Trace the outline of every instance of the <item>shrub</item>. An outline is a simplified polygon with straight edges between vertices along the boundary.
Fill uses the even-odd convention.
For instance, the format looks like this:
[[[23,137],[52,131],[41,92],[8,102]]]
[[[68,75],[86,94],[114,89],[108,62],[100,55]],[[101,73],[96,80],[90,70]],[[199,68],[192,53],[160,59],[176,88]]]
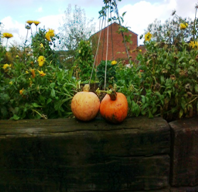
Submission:
[[[116,63],[118,62],[114,61],[109,61],[108,59],[107,64],[106,80],[106,84],[105,86],[108,88],[112,88],[114,84],[116,81]],[[102,60],[98,66],[97,69],[97,77],[99,81],[99,87],[102,88],[104,87],[105,82],[105,69],[106,61]]]
[[[70,104],[75,91],[77,82],[72,76],[74,70],[70,69],[59,68],[58,60],[51,47],[54,43],[53,36],[49,42],[45,37],[46,33],[44,30],[40,30],[32,40],[32,45],[25,47],[20,51],[24,53],[21,57],[18,55],[14,57],[12,63],[2,63],[6,53],[5,48],[0,48],[4,51],[0,55],[0,77],[1,81],[0,88],[0,119],[12,119],[16,120],[21,119],[51,118],[66,117],[72,115]]]
[[[81,40],[76,51],[75,62],[75,72],[77,73],[76,77],[82,81],[88,81],[90,78],[92,71],[92,69],[94,61],[94,57],[92,53],[92,49],[89,41]],[[95,76],[95,75],[93,72],[93,80]]]
[[[165,42],[166,34],[164,38],[158,42],[151,40],[151,35],[149,32],[145,37],[145,46],[146,50],[145,54],[139,53],[137,57],[138,65],[134,64],[131,69],[120,66],[117,69],[117,84],[120,92],[123,92],[127,97],[129,105],[129,114],[133,116],[146,115],[152,118],[154,116],[161,116],[168,120],[171,120],[184,117],[191,117],[197,114],[198,108],[198,39],[193,39],[193,36],[188,42],[188,36],[184,31],[187,27],[181,29],[183,34],[178,33],[179,39],[174,38],[175,42],[171,43]],[[189,29],[193,29],[191,25],[194,23],[190,23],[186,25]],[[181,20],[177,25],[181,27]]]

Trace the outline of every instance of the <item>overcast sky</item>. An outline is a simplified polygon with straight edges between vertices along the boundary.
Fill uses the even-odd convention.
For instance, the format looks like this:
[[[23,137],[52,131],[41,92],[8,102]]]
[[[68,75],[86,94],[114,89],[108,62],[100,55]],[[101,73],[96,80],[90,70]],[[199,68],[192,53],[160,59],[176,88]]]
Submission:
[[[27,20],[37,20],[42,23],[37,27],[43,28],[45,25],[45,29],[51,28],[55,30],[55,33],[58,33],[58,27],[62,26],[64,12],[70,3],[74,8],[74,5],[77,5],[86,11],[86,15],[89,19],[93,18],[96,23],[96,31],[100,30],[99,29],[99,22],[98,18],[99,16],[99,12],[104,4],[103,5],[103,0],[75,0],[71,1],[67,0],[7,0],[3,1],[1,0],[0,5],[0,21],[3,25],[2,24],[0,28],[2,32],[7,32],[12,33],[14,37],[9,40],[10,43],[14,43],[15,40],[18,44],[22,44],[25,40],[26,34],[25,24]],[[144,1],[136,0],[122,0],[121,2],[117,1],[118,3],[118,8],[120,13],[126,12],[124,25],[130,27],[129,29],[137,34],[138,34],[138,39],[140,35],[144,33],[150,23],[153,23],[156,18],[163,22],[171,17],[172,10],[176,10],[176,14],[184,18],[187,17],[194,19],[195,13],[195,6],[198,2],[198,0],[142,0]],[[139,44],[143,44],[143,40],[139,40]],[[5,46],[5,39],[3,43]]]

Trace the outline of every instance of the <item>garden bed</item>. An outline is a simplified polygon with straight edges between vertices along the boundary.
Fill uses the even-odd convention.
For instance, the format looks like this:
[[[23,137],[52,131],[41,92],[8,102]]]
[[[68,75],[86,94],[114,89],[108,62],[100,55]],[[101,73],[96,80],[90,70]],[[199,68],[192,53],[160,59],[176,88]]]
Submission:
[[[184,119],[168,123],[161,118],[149,119],[145,117],[131,118],[127,118],[122,124],[116,125],[108,123],[98,117],[90,122],[81,122],[75,119],[35,120],[22,120],[18,121],[0,120],[0,171],[1,175],[0,180],[0,191],[197,191],[198,179],[198,122],[197,118]]]

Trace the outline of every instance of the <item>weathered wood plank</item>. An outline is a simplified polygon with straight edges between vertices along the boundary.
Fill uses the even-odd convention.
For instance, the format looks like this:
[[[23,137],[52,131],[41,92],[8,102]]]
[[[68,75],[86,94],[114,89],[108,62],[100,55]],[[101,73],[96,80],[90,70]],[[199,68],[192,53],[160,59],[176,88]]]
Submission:
[[[192,118],[188,119],[184,119],[175,121],[169,123],[172,129],[172,143],[173,147],[172,154],[172,178],[171,182],[172,186],[194,186],[198,185],[198,118]]]
[[[152,119],[142,118],[133,119],[129,118],[119,125],[115,125],[107,123],[103,120],[98,119],[91,122],[85,123],[73,119],[41,120],[37,123],[36,120],[11,122],[3,121],[0,122],[0,191],[132,191],[155,190],[163,189],[169,187],[169,173],[170,163],[169,159],[170,147],[170,129],[167,122],[159,118]],[[48,189],[46,185],[50,185]]]
[[[171,187],[170,190],[172,192],[198,192],[198,186],[193,186],[195,187]]]
[[[55,163],[55,160],[48,163],[44,163],[44,166],[36,166],[32,169],[27,166],[22,168],[12,169],[6,171],[0,170],[1,173],[0,184],[8,187],[8,184],[11,188],[7,188],[6,191],[14,191],[14,186],[17,191],[46,191],[46,185],[50,185],[51,191],[145,191],[161,189],[169,186],[169,156],[140,157],[134,157],[116,158],[108,162],[92,164],[93,165],[82,165],[80,164],[76,166],[64,165],[59,165],[59,162]]]
[[[94,121],[86,122],[82,122],[75,119],[64,119],[36,120],[21,120],[17,121],[5,120],[0,120],[0,135],[13,134],[18,134],[18,135],[23,133],[27,134],[40,133],[58,133],[74,131],[88,131],[86,130],[93,131],[106,131],[122,129],[138,129],[141,133],[142,131],[146,132],[146,130],[155,131],[168,130],[169,126],[165,120],[159,117],[160,118],[149,119],[145,117],[139,117],[137,118],[129,118],[125,119],[123,123],[119,124],[112,124],[108,123],[103,119],[98,118],[93,120]]]
[[[5,135],[0,135],[0,142],[2,150],[9,150],[13,147],[18,147],[19,151],[24,149],[24,145],[28,150],[29,148],[28,152],[31,152],[32,146],[40,145],[40,149],[45,149],[49,146],[49,150],[53,150],[56,148],[61,151],[63,155],[67,154],[71,156],[75,156],[79,158],[83,155],[85,157],[91,158],[91,162],[94,157],[98,157],[105,158],[109,156],[131,156],[165,154],[170,154],[170,129],[165,126],[165,129],[161,128],[150,129],[150,127],[137,129],[122,129],[124,128],[107,131],[102,130],[96,131],[82,131],[51,133],[47,133],[49,127],[43,128],[47,130],[45,133],[38,133],[35,129],[35,133],[13,134]]]
[[[164,120],[159,118],[155,119],[138,118],[136,119],[127,119],[122,125],[113,125],[101,120],[86,123],[80,122],[75,119],[67,119],[49,120],[49,122],[42,120],[37,124],[36,120],[31,120],[29,124],[25,121],[13,122],[8,127],[8,124],[0,129],[0,141],[6,140],[6,142],[9,142],[8,146],[10,147],[20,143],[20,136],[23,141],[27,142],[26,145],[31,141],[25,138],[32,139],[33,142],[35,137],[39,141],[45,143],[52,148],[60,146],[61,149],[65,145],[67,153],[85,153],[85,149],[90,157],[94,156],[93,152],[95,151],[97,156],[97,149],[99,156],[103,157],[105,154],[111,156],[125,156],[144,155],[169,154],[170,150],[170,129],[168,124]],[[7,145],[3,147],[6,149]],[[29,127],[33,124],[33,127]],[[59,127],[56,130],[55,127]]]

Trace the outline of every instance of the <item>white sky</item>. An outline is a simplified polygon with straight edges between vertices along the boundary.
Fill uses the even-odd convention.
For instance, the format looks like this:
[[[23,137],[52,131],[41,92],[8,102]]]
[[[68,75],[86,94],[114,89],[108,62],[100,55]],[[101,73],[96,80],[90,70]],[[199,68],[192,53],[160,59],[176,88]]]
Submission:
[[[99,12],[104,4],[103,5],[103,0],[75,0],[71,1],[67,0],[4,0],[6,1],[1,0],[0,5],[0,21],[4,25],[1,25],[0,30],[3,32],[7,32],[12,33],[14,37],[9,40],[9,44],[10,43],[18,42],[17,43],[23,45],[26,35],[25,24],[27,20],[37,20],[41,22],[38,27],[47,29],[50,28],[55,30],[55,33],[58,33],[58,27],[62,26],[63,21],[62,19],[64,12],[70,3],[74,8],[74,5],[77,5],[86,11],[86,15],[89,19],[93,18],[96,23],[96,31],[100,30],[99,29],[99,22],[98,18],[99,16]],[[176,10],[176,14],[184,18],[188,17],[194,20],[195,12],[195,6],[198,2],[198,0],[142,0],[144,1],[136,0],[122,0],[121,2],[117,1],[120,14],[126,11],[125,20],[124,25],[130,27],[129,29],[137,34],[138,34],[138,38],[139,44],[143,44],[143,40],[139,40],[140,35],[144,33],[150,23],[153,23],[156,18],[163,22],[171,17],[172,10]],[[5,45],[6,41],[4,39],[3,44]],[[35,31],[33,27],[33,34]]]

